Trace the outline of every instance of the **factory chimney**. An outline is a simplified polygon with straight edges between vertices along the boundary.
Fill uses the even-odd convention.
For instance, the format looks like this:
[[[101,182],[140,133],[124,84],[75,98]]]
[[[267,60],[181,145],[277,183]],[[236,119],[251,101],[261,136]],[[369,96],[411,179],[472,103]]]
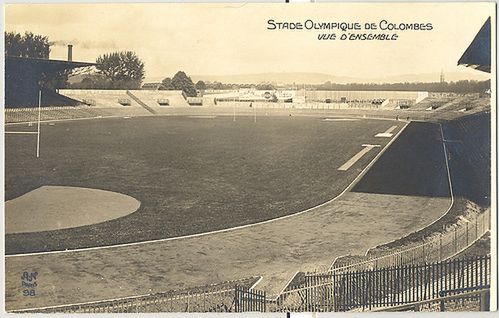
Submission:
[[[68,61],[70,61],[71,63],[72,59],[72,51],[73,45],[69,44],[68,47],[68,59],[67,57]]]

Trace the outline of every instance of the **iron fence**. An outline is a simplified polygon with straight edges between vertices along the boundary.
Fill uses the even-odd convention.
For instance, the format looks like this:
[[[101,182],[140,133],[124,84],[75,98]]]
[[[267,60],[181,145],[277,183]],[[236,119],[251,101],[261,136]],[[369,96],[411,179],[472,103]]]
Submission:
[[[490,289],[487,289],[468,291],[463,290],[462,292],[444,296],[434,299],[421,301],[403,305],[396,306],[388,308],[382,308],[374,311],[390,311],[388,312],[412,311],[416,312],[421,311],[426,311],[431,312],[438,311],[442,312],[447,311],[490,311]]]
[[[393,266],[366,270],[356,270],[340,272],[318,273],[307,274],[302,285],[284,291],[269,307],[273,311],[310,311],[314,312],[333,311],[370,310],[377,308],[386,308],[438,298],[445,292],[464,290],[469,291],[485,289],[490,287],[490,256],[478,256],[469,258],[449,260],[431,263]]]
[[[18,313],[129,313],[176,312],[233,312],[239,309],[247,310],[248,306],[244,305],[236,308],[234,304],[236,294],[236,290],[243,290],[247,286],[251,286],[259,278],[256,277],[243,280],[210,285],[190,289],[178,290],[124,298],[102,301],[90,302],[78,304],[58,306],[25,310],[12,311]],[[237,289],[233,286],[237,284]]]

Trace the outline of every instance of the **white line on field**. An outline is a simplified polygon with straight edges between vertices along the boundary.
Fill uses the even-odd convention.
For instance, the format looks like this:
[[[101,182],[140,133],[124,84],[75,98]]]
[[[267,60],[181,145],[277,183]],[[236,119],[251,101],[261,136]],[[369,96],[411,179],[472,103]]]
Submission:
[[[451,208],[452,206],[454,201],[453,188],[452,183],[450,170],[448,161],[447,150],[445,142],[442,142],[445,159],[446,166],[448,178],[449,188],[451,199]],[[439,123],[442,140],[446,140],[445,139],[443,132],[442,124],[440,123]]]
[[[293,217],[312,211],[337,200],[339,198],[352,188],[355,183],[359,180],[374,163],[395,140],[407,126],[411,122],[407,122],[399,131],[395,137],[391,139],[373,159],[347,187],[338,195],[330,200],[313,207],[291,214],[268,220],[255,223],[249,224],[218,230],[194,234],[175,237],[151,240],[136,242],[102,246],[52,251],[5,255],[5,258],[32,256],[78,252],[116,248],[162,242],[185,239],[198,237],[232,231],[265,224]]]
[[[249,289],[250,290],[254,289],[262,280],[263,278],[261,275],[259,278]]]
[[[391,127],[385,131],[385,134],[389,134],[393,132],[397,127],[398,126],[393,126]]]
[[[17,131],[5,131],[5,134],[38,134],[38,132],[33,132]]]
[[[376,134],[375,137],[390,138],[393,136],[393,130],[397,128],[397,126],[393,126],[391,127],[385,131],[386,132]]]
[[[345,163],[336,170],[344,171],[348,170],[351,166],[355,164],[355,163],[372,149],[374,148],[374,145],[362,145],[364,148],[356,154]]]
[[[325,121],[329,121],[333,122],[344,121],[357,121],[360,119],[348,118],[326,118],[322,120]]]
[[[296,271],[294,275],[291,276],[291,277],[280,291],[276,296],[277,297],[272,298],[268,297],[272,300],[276,301],[279,297],[281,295],[282,295],[285,290],[295,278],[300,272],[301,271]]]

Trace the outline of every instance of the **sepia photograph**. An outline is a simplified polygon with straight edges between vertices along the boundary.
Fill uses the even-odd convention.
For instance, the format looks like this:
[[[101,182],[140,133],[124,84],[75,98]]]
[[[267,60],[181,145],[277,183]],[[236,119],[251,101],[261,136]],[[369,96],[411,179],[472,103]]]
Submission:
[[[496,2],[316,3],[282,3],[4,3],[4,263],[5,313],[284,313],[363,312],[484,312],[497,310],[496,85]]]

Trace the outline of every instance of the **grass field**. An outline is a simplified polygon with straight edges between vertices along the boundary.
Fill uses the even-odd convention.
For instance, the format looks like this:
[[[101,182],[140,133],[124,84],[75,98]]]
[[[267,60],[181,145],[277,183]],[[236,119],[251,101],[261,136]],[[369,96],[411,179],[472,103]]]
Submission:
[[[320,118],[290,117],[261,117],[255,124],[252,117],[238,117],[234,123],[231,117],[219,117],[212,119],[181,117],[153,117],[88,120],[42,125],[41,159],[34,158],[34,138],[23,135],[8,135],[5,141],[5,198],[9,200],[44,185],[74,186],[102,189],[127,194],[142,202],[140,209],[128,216],[94,225],[62,230],[32,233],[6,235],[6,254],[69,249],[116,244],[171,237],[204,232],[262,221],[297,212],[324,202],[339,194],[375,156],[380,148],[373,149],[347,171],[337,171],[339,167],[362,149],[361,145],[367,143],[386,144],[390,139],[373,137],[395,124],[391,121],[374,120],[338,121],[325,122]],[[6,129],[27,130],[34,127],[17,126]],[[396,133],[403,123],[399,123]]]

